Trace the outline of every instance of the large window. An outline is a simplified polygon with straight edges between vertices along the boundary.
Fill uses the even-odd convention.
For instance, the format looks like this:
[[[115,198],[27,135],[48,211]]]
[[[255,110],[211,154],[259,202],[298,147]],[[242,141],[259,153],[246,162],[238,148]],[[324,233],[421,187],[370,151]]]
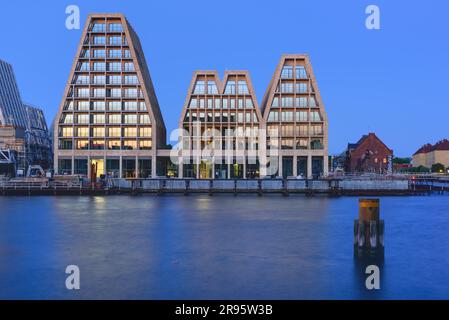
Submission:
[[[103,36],[94,36],[93,39],[93,44],[96,45],[105,45],[106,43],[106,38]]]
[[[121,84],[121,76],[108,76],[108,83],[111,84],[116,85]]]
[[[122,32],[123,30],[123,28],[121,24],[119,23],[110,23],[109,26],[109,31],[112,32]]]
[[[127,88],[129,89],[125,89],[125,97],[130,98],[136,98],[138,94],[138,93],[137,89],[133,88]]]
[[[247,85],[246,81],[241,80],[239,81],[238,82],[238,93],[241,94],[249,94],[248,86]]]
[[[291,66],[284,66],[281,73],[281,78],[285,79],[289,79],[293,78],[293,67]]]
[[[58,164],[59,175],[60,174],[65,175],[73,173],[72,172],[72,160],[70,159],[59,159]]]
[[[127,111],[137,111],[137,101],[128,101],[124,102],[124,110]]]
[[[194,92],[192,93],[197,94],[204,94],[205,92],[205,82],[200,80],[196,82],[194,90]]]
[[[108,123],[113,124],[120,124],[121,122],[121,115],[119,114],[110,114],[108,117]]]
[[[96,102],[92,102],[92,110],[97,111],[104,111],[105,109],[105,102],[103,101],[94,101]]]
[[[109,37],[109,44],[112,45],[121,45],[122,39],[122,37],[120,36],[113,36]]]
[[[131,71],[135,71],[134,63],[130,62],[126,62],[128,63],[125,63],[125,70],[123,70],[127,72]]]
[[[77,91],[77,95],[76,95],[77,97],[88,98],[89,96],[89,89],[85,88],[78,88]]]
[[[297,66],[296,69],[296,78],[299,79],[307,79],[307,74],[305,68],[302,66]]]
[[[293,83],[289,82],[285,82],[281,83],[281,93],[293,93]]]
[[[225,90],[225,94],[235,94],[236,92],[236,85],[235,81],[230,80],[228,81],[227,82]]]
[[[95,127],[91,130],[93,130],[93,137],[105,137],[105,128],[103,127]]]
[[[103,23],[94,23],[93,28],[92,26],[92,31],[95,32],[104,32],[106,31],[105,26],[105,24]]]
[[[125,79],[125,84],[138,84],[138,79],[136,75],[128,75],[124,77]]]
[[[109,102],[108,103],[108,110],[111,111],[121,111],[122,107],[122,106],[121,102],[117,101],[111,101]]]
[[[299,121],[304,122],[308,121],[308,112],[306,111],[296,111],[296,121]]]
[[[307,83],[300,82],[302,83],[297,83],[296,86],[296,92],[299,93],[307,93],[308,91]]]
[[[114,178],[118,178],[119,177],[120,169],[120,160],[118,159],[106,159],[106,167],[107,175]]]
[[[151,159],[139,159],[139,177],[142,178],[147,178],[151,177],[152,166],[152,162]]]
[[[293,107],[293,97],[282,97],[281,99],[282,107]]]
[[[77,130],[77,137],[89,137],[89,128],[87,127],[78,127]]]
[[[139,136],[145,138],[150,138],[152,133],[152,128],[150,127],[143,127],[139,128]]]
[[[310,113],[311,121],[321,121],[321,117],[319,113],[320,112],[314,111],[313,111]]]
[[[127,124],[137,124],[137,115],[135,114],[127,114],[125,115],[124,116],[124,123]]]
[[[209,81],[207,82],[208,90],[208,94],[218,94],[218,90],[215,82],[213,81]]]
[[[89,111],[90,107],[89,101],[78,101],[77,106],[77,110],[80,111]]]
[[[109,127],[108,130],[108,136],[111,137],[121,137],[121,128],[119,127]]]
[[[111,62],[113,63],[108,63],[108,71],[118,72],[121,71],[121,63],[119,62]]]
[[[122,54],[122,51],[119,49],[112,49],[114,50],[109,50],[109,58],[121,58]]]
[[[125,127],[124,130],[124,136],[127,137],[136,137],[137,135],[137,128],[135,127]]]
[[[94,50],[93,53],[93,57],[96,58],[105,58],[105,50],[103,49],[96,49],[98,50]]]
[[[93,83],[97,85],[104,85],[106,82],[106,76],[102,75],[101,76],[99,75],[95,75],[93,78]]]
[[[96,98],[104,98],[106,94],[106,90],[104,89],[94,89],[94,95],[92,95]]]
[[[106,71],[106,64],[103,62],[94,62],[93,67],[94,67],[94,71]]]
[[[282,111],[282,119],[280,120],[285,121],[293,121],[293,111]]]
[[[73,128],[71,127],[63,127],[62,130],[62,135],[60,136],[65,137],[73,137]]]
[[[123,174],[124,178],[135,178],[136,176],[136,170],[135,172],[136,166],[136,160],[134,159],[123,159],[122,162],[122,166]]]
[[[78,115],[77,116],[77,123],[80,124],[89,124],[89,115],[87,114],[80,114]]]
[[[87,175],[88,171],[88,163],[87,159],[75,159],[74,165],[75,169],[75,174],[83,175]]]
[[[278,113],[279,115],[278,111],[270,111],[268,119],[269,122],[279,121],[279,120]]]
[[[94,114],[93,117],[93,123],[96,124],[104,124],[105,122],[105,115],[103,114]]]
[[[140,115],[139,118],[139,123],[142,124],[148,124],[150,123],[150,119],[149,115]]]

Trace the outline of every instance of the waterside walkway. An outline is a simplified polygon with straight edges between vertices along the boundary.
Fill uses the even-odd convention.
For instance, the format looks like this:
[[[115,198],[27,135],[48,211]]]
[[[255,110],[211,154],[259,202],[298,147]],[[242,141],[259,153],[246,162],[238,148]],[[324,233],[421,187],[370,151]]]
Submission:
[[[70,179],[64,182],[45,179],[34,179],[22,181],[18,180],[6,180],[0,181],[0,195],[75,195],[144,194],[182,194],[186,195],[193,194],[255,194],[259,195],[270,194],[280,194],[284,195],[301,194],[308,196],[320,195],[337,196],[349,195],[360,196],[407,195],[418,195],[427,194],[432,192],[445,193],[449,192],[449,178],[412,178],[403,179],[385,178],[339,178],[310,180],[304,179],[229,179],[225,180],[171,179],[166,178],[146,179],[109,179],[103,183],[89,184],[80,179]]]

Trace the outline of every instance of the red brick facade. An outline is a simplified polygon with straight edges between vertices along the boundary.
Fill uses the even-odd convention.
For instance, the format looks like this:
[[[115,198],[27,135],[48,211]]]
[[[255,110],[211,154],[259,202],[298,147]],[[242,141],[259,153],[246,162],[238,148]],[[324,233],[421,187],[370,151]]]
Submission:
[[[389,148],[373,133],[369,133],[368,135],[364,135],[356,144],[348,144],[348,148],[346,154],[346,173],[387,173],[388,169],[388,157],[393,155],[393,151]]]

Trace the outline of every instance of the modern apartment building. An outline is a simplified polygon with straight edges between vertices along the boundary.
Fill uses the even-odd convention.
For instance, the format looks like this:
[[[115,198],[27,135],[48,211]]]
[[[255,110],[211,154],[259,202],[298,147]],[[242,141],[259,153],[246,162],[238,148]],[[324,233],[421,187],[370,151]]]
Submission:
[[[48,130],[44,115],[41,109],[24,104],[21,97],[12,66],[7,62],[0,60],[0,151],[2,155],[0,158],[0,163],[4,168],[0,168],[0,174],[14,175],[20,170],[24,173],[29,165],[38,164],[45,169],[49,168],[52,160],[51,153],[51,144]]]
[[[20,93],[15,76],[12,66],[8,63],[0,59],[0,126],[8,126],[25,129],[27,126],[27,117],[26,110],[24,109]]]
[[[256,152],[259,148],[258,131],[263,121],[248,71],[226,71],[222,82],[216,71],[196,71],[192,78],[179,122],[179,128],[185,129],[180,139],[179,168],[179,177],[190,177],[203,179],[218,178],[222,179],[231,178],[255,178],[260,176],[259,160]]]
[[[99,177],[105,174],[113,177],[134,178],[156,177],[156,153],[158,148],[164,149],[166,140],[166,132],[165,127],[139,38],[124,16],[120,14],[90,14],[87,20],[54,125],[54,160],[55,172],[62,174],[76,174]]]
[[[278,175],[285,177],[301,175],[305,177],[328,175],[328,124],[326,112],[323,103],[308,55],[297,54],[282,56],[263,98],[261,106],[267,129],[267,149],[279,148],[279,166]]]

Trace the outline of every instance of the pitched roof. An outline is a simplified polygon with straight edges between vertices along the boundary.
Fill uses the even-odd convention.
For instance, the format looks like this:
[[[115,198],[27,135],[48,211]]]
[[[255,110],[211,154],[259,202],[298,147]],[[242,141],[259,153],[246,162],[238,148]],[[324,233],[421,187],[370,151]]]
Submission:
[[[427,153],[431,151],[432,151],[433,146],[430,144],[428,143],[424,145],[416,151],[413,155],[415,155],[423,153]]]
[[[433,145],[429,143],[428,143],[424,145],[416,151],[413,155],[429,153],[430,152],[438,150],[449,150],[449,141],[446,139],[444,139],[437,142],[437,143]]]
[[[449,141],[446,139],[445,139],[438,142],[432,147],[432,151],[439,150],[449,150]]]
[[[366,139],[371,136],[375,138],[376,140],[380,142],[380,144],[390,151],[393,152],[393,150],[388,147],[381,139],[379,139],[375,133],[368,133],[367,135],[363,135],[356,143],[348,143],[348,151],[354,150],[358,148],[361,144],[363,144]]]

